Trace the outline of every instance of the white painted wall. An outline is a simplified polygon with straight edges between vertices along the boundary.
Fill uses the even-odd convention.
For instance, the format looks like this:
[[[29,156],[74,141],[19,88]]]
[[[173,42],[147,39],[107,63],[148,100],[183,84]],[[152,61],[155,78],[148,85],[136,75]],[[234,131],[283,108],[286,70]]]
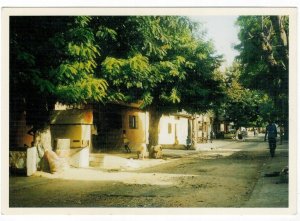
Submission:
[[[177,135],[179,140],[179,144],[185,145],[186,144],[186,140],[188,135],[188,119],[186,118],[182,118],[181,116],[179,126],[177,129],[178,131],[177,130]]]
[[[186,139],[188,135],[188,119],[184,117],[178,117],[180,118],[170,115],[163,115],[160,120],[159,125],[159,144],[171,145],[175,144],[175,126],[176,128],[178,143],[180,145],[185,145],[186,143]],[[169,123],[170,125],[171,123],[171,133],[169,133],[168,128]]]

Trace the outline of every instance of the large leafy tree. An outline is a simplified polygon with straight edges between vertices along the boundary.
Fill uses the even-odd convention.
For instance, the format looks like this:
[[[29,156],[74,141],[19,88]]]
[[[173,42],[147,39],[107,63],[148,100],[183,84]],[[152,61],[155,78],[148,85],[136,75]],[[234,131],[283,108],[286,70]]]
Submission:
[[[127,102],[142,101],[141,107],[150,111],[151,120],[150,133],[150,145],[158,143],[157,131],[159,119],[162,114],[185,109],[192,112],[202,112],[214,107],[222,95],[218,79],[213,76],[214,71],[220,64],[221,57],[216,56],[211,43],[203,41],[199,36],[197,26],[186,17],[170,16],[97,16],[93,17],[12,17],[10,22],[10,77],[11,101],[18,97],[17,102],[10,102],[14,111],[17,106],[22,110],[27,110],[27,123],[41,128],[40,122],[45,122],[49,111],[57,100],[69,104],[79,103],[117,101],[121,100]],[[21,100],[27,107],[18,106]],[[45,116],[42,120],[39,116]]]
[[[57,100],[71,103],[82,102],[87,102],[90,100],[101,100],[105,95],[107,85],[104,80],[95,78],[95,69],[97,65],[95,58],[100,55],[98,47],[95,43],[94,33],[88,26],[90,19],[89,17],[10,17],[10,78],[15,83],[21,83],[33,88],[35,93],[54,96]]]
[[[10,113],[11,131],[15,122],[17,122],[21,112],[26,112],[26,120],[27,124],[33,126],[34,132],[42,129],[48,121],[49,111],[53,109],[55,102],[59,101],[65,103],[85,103],[94,100],[99,101],[103,101],[107,95],[107,82],[103,79],[99,78],[95,78],[96,58],[99,54],[99,49],[95,42],[94,32],[89,27],[90,17],[72,17],[22,16],[12,16],[10,20]],[[11,132],[11,136],[15,135]]]
[[[150,129],[149,142],[150,146],[158,143],[158,125],[161,114],[175,112],[184,109],[191,112],[203,112],[211,109],[222,95],[218,80],[214,78],[213,72],[220,64],[221,57],[215,55],[213,47],[211,43],[202,40],[196,36],[197,28],[188,18],[175,16],[144,16],[140,17],[131,17],[111,18],[112,20],[117,19],[123,21],[114,23],[114,27],[110,26],[112,35],[111,36],[112,40],[117,47],[102,62],[102,72],[109,83],[110,87],[123,95],[127,102],[139,100],[143,102],[141,107],[150,111]]]
[[[289,63],[288,43],[289,35],[289,20],[288,16],[240,16],[237,21],[237,23],[240,27],[239,38],[241,43],[235,47],[241,52],[238,58],[242,65],[242,75],[241,79],[243,84],[248,88],[261,90],[267,93],[272,100],[275,108],[272,114],[274,119],[280,124],[283,125],[287,136],[288,128],[288,85]]]

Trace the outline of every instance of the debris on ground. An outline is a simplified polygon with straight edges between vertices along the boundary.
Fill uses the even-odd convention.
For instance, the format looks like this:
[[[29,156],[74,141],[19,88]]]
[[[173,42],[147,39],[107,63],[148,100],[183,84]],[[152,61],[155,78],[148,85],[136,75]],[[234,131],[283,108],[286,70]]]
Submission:
[[[280,183],[288,183],[289,181],[289,169],[287,165],[286,167],[284,167],[280,173]]]

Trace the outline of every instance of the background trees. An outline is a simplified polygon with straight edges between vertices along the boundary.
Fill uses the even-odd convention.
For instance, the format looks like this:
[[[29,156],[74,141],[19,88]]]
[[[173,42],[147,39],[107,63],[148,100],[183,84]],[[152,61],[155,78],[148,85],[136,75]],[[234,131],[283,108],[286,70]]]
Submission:
[[[241,65],[235,61],[231,67],[226,70],[224,79],[225,85],[226,99],[224,99],[224,104],[220,105],[220,109],[223,114],[224,119],[228,122],[233,122],[236,128],[237,129],[241,127],[261,127],[269,116],[270,112],[272,109],[272,102],[269,97],[269,96],[262,92],[262,91],[245,88],[241,83],[242,79],[241,70]]]
[[[277,121],[279,124],[284,126],[286,138],[288,135],[288,88],[289,60],[288,45],[289,47],[289,20],[288,16],[239,16],[237,23],[240,27],[239,40],[240,38],[241,43],[235,47],[240,53],[238,59],[241,63],[241,82],[247,87],[251,89],[257,89],[267,93],[272,100],[274,107],[270,117]]]

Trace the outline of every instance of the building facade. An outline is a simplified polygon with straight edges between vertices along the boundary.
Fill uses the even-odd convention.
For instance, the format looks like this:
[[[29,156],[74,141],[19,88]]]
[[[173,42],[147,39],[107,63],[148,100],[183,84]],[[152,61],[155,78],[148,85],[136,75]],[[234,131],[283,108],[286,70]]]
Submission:
[[[135,150],[139,148],[143,144],[148,143],[149,117],[148,112],[143,111],[139,109],[137,104],[126,105],[122,104],[110,104],[106,105],[94,105],[94,129],[92,133],[92,137],[93,151],[96,152],[121,149],[123,148],[123,142],[124,134],[129,141],[129,145],[130,149]]]

